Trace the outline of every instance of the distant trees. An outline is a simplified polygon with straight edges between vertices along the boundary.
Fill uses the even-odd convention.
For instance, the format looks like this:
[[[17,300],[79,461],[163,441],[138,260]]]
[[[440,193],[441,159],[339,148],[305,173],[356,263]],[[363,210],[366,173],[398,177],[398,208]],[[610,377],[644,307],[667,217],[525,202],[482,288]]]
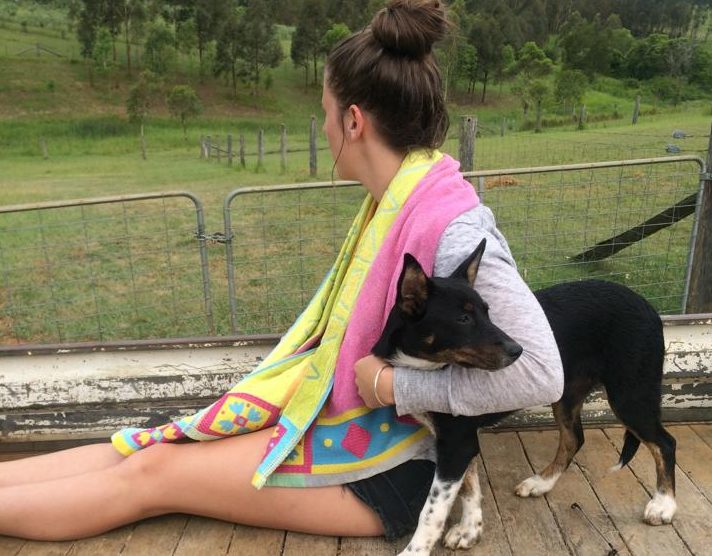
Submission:
[[[177,85],[171,90],[166,99],[170,114],[179,119],[184,132],[184,138],[187,142],[187,120],[197,116],[202,112],[202,104],[196,93],[192,87],[185,85]]]

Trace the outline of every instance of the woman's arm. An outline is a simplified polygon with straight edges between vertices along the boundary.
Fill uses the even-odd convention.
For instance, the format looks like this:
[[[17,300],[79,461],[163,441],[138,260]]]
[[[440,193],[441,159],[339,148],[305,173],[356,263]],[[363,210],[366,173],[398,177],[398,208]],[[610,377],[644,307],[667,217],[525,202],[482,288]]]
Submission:
[[[398,367],[392,371],[392,377],[386,372],[382,373],[383,386],[379,383],[379,395],[392,379],[393,396],[387,391],[381,395],[394,400],[398,414],[407,414],[434,411],[460,415],[474,415],[513,410],[536,405],[553,403],[559,399],[563,390],[563,372],[557,346],[547,320],[537,300],[517,271],[507,244],[496,228],[490,211],[483,205],[464,214],[450,224],[440,241],[436,258],[435,276],[448,276],[473,249],[483,237],[487,239],[487,246],[478,273],[475,288],[489,305],[491,320],[525,348],[522,354],[510,367],[493,372],[453,365],[437,371],[427,371]]]

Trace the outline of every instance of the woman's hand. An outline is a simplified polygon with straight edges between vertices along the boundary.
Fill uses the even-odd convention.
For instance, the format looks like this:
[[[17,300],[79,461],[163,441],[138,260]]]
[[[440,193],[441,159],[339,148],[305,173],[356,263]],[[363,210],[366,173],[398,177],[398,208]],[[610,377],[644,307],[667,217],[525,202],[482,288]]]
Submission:
[[[393,367],[380,358],[373,355],[369,355],[355,362],[355,381],[359,394],[368,408],[376,408],[395,404],[393,388]],[[377,385],[374,385],[377,373],[382,367],[383,369],[378,377]],[[373,387],[377,386],[377,395]]]

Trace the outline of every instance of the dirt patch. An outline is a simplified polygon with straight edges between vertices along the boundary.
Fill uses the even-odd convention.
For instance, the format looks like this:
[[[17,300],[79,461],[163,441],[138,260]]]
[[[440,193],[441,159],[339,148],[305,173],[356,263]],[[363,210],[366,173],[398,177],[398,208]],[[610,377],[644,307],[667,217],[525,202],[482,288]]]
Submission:
[[[499,187],[519,186],[522,183],[513,176],[509,175],[504,175],[502,176],[497,176],[485,179],[485,189],[491,189]]]

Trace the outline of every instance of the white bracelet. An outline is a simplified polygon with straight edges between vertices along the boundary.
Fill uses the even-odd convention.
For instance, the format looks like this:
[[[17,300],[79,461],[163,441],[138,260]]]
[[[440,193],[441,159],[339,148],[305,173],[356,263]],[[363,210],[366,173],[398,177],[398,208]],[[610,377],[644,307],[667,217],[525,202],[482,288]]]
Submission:
[[[377,372],[374,379],[373,389],[375,398],[378,403],[379,403],[381,407],[385,407],[387,405],[379,398],[377,390],[378,381],[383,370],[392,365],[388,364],[384,364]]]

